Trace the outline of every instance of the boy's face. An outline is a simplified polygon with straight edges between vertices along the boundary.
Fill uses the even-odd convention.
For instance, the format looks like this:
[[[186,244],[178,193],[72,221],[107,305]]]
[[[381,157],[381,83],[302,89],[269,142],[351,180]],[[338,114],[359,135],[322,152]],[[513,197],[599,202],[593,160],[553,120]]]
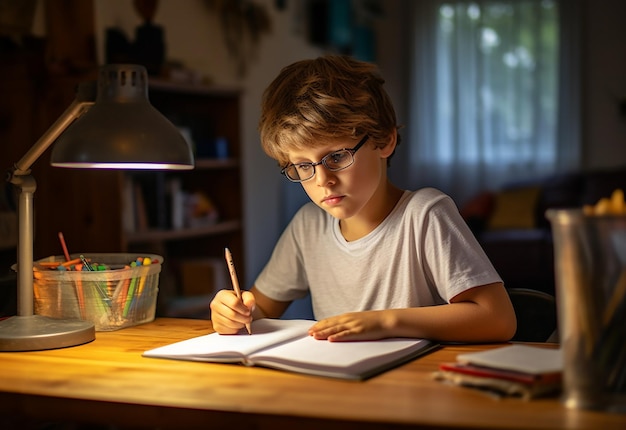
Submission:
[[[367,142],[353,155],[354,163],[345,169],[338,171],[330,171],[322,164],[315,166],[315,175],[310,179],[300,183],[311,200],[334,217],[341,220],[348,219],[361,214],[378,201],[378,196],[385,192],[386,176],[386,160],[384,149],[376,148],[371,143]],[[321,145],[314,148],[289,151],[289,159],[291,163],[316,163],[329,154],[342,149],[355,147],[355,140],[348,138],[327,140]]]

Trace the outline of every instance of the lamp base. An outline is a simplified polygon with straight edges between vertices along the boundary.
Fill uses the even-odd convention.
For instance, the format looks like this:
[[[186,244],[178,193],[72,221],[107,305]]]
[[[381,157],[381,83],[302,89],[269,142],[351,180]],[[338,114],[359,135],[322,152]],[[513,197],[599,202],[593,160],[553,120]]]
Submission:
[[[67,320],[55,319],[39,315],[14,316],[0,322],[0,351],[30,351],[63,348],[87,343],[95,339],[95,328],[92,323],[80,320]]]

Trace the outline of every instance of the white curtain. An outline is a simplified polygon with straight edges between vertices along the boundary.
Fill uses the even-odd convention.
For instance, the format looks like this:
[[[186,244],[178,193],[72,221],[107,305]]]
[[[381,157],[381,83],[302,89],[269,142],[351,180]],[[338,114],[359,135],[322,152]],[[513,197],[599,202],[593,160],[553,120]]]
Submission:
[[[578,0],[485,0],[481,1],[443,0],[420,0],[413,3],[413,48],[408,133],[410,160],[409,178],[413,187],[434,186],[450,194],[459,205],[481,190],[496,189],[505,184],[575,169],[580,165],[580,68],[577,48],[580,29]]]

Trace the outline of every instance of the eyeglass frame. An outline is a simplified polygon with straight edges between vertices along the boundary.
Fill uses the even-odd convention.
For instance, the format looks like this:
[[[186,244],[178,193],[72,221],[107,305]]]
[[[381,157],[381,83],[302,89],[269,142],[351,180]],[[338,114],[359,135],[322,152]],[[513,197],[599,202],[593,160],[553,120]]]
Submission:
[[[327,154],[318,162],[312,163],[313,162],[292,163],[281,169],[280,173],[286,177],[290,182],[299,183],[307,181],[315,177],[316,171],[316,166],[323,165],[328,171],[335,172],[341,171],[353,165],[354,163],[354,155],[368,140],[370,136],[367,134],[352,148],[343,148]],[[350,164],[340,168],[332,168],[327,165],[326,162],[330,157],[337,153],[343,151],[348,151],[352,158]],[[309,166],[313,168],[311,176],[305,179],[294,179],[289,176],[286,171],[290,168],[296,166],[301,166],[304,165]]]

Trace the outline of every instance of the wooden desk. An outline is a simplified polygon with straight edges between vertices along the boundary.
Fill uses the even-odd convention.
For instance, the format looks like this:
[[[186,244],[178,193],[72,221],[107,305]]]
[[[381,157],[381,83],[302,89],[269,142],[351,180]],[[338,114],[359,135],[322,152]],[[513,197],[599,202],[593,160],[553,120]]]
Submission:
[[[279,371],[225,364],[213,364],[144,358],[140,355],[145,350],[213,331],[209,321],[158,318],[155,322],[114,332],[98,332],[95,341],[85,345],[58,350],[18,353],[0,352],[0,410],[5,417],[20,415],[29,419],[113,424],[122,427],[172,428],[267,429],[296,428],[300,430],[312,429],[435,428],[515,429],[546,428],[626,429],[626,415],[566,409],[556,398],[527,401],[516,399],[496,400],[478,391],[446,385],[430,378],[440,362],[455,360],[457,353],[495,347],[499,345],[447,346],[426,356],[364,382],[346,381],[298,375]]]

